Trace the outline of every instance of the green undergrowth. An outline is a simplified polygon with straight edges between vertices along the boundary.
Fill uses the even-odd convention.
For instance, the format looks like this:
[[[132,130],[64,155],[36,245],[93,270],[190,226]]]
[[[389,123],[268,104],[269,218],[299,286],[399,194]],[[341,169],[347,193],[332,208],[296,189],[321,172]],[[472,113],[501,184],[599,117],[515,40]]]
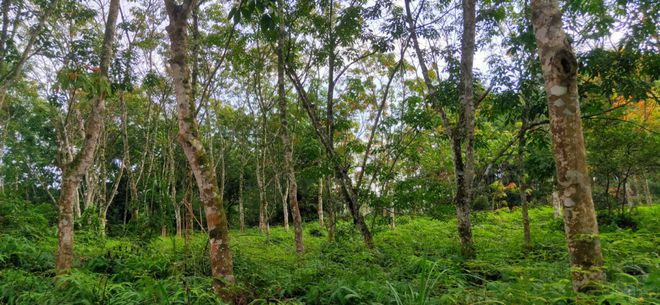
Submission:
[[[232,231],[231,239],[238,289],[237,302],[243,304],[574,304],[576,297],[571,289],[569,265],[561,220],[553,219],[551,209],[539,208],[530,210],[531,227],[534,244],[530,250],[524,251],[519,210],[475,213],[472,219],[477,258],[466,262],[458,255],[459,247],[455,223],[451,217],[438,220],[422,217],[399,217],[395,231],[377,222],[373,229],[376,247],[373,251],[365,248],[359,235],[347,221],[337,224],[337,242],[327,242],[326,232],[315,223],[306,223],[304,229],[305,255],[296,256],[292,230],[287,232],[275,226],[267,237],[251,229],[243,233]],[[0,206],[0,304],[221,304],[212,290],[206,236],[200,232],[189,242],[173,237],[158,237],[146,242],[133,237],[105,238],[90,231],[78,230],[76,234],[76,268],[67,275],[55,277],[54,264],[57,241],[55,228],[48,220],[50,209],[46,206],[23,207],[13,210],[4,204]],[[601,239],[609,283],[588,299],[591,304],[659,304],[660,285],[658,225],[660,207],[640,207],[628,214],[637,227],[623,229],[611,224],[602,227]]]

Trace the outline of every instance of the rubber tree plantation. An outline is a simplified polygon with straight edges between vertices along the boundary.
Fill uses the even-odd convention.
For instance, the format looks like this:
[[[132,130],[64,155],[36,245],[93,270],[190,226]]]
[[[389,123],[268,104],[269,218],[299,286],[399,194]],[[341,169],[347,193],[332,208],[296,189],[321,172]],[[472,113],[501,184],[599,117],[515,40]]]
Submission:
[[[660,304],[660,112],[660,4],[646,0],[592,1],[394,0],[0,0],[0,304],[380,304],[384,305],[461,304]]]

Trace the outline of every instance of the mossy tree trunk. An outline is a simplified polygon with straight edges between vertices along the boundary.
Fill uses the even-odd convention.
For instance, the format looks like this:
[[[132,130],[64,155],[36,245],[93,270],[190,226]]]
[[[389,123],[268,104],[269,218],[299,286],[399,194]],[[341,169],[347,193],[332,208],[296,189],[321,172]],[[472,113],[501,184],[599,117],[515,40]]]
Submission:
[[[233,271],[233,263],[229,245],[229,233],[227,220],[214,168],[210,162],[200,137],[198,124],[195,115],[195,104],[192,95],[190,69],[188,63],[188,20],[193,9],[198,3],[194,0],[187,0],[180,4],[173,0],[164,0],[169,19],[169,24],[166,28],[170,39],[171,53],[170,64],[176,98],[179,130],[178,141],[181,145],[194,175],[199,191],[201,201],[204,207],[208,230],[210,255],[214,289],[223,300],[228,302],[232,301],[232,294],[229,289],[235,282]]]

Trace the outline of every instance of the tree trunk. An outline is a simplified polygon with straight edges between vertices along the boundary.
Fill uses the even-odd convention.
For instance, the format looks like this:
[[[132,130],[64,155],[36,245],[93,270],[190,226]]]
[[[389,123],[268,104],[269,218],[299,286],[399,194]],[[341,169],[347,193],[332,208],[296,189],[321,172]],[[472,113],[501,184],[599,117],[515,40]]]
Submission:
[[[323,199],[323,191],[324,183],[323,185],[324,177],[320,177],[322,178],[319,178],[318,191],[318,198],[317,211],[319,222],[320,228],[322,228],[325,226],[324,223]]]
[[[553,209],[554,213],[553,214],[554,218],[560,218],[561,216],[561,203],[559,199],[559,193],[556,189],[556,187],[554,187],[552,193],[552,201]]]
[[[283,219],[283,223],[285,231],[288,232],[289,230],[289,219],[288,202],[289,186],[286,182],[284,190],[280,181],[282,178],[279,172],[276,172],[275,183],[276,181],[276,186],[280,194],[282,206]],[[285,174],[285,181],[287,179]]]
[[[526,188],[524,161],[524,151],[526,143],[525,132],[526,134],[526,125],[523,121],[518,137],[518,153],[517,157],[518,169],[518,177],[520,192],[520,197],[522,209],[522,217],[524,237],[524,246],[525,250],[531,250],[531,236],[529,219],[528,212],[528,206]]]
[[[453,129],[444,109],[437,99],[437,89],[431,79],[416,33],[417,27],[410,8],[410,0],[405,0],[406,19],[421,71],[428,90],[429,99],[433,101],[434,107],[440,115],[443,127],[449,135],[455,174],[456,194],[454,199],[456,207],[458,232],[461,245],[461,254],[467,258],[473,258],[476,254],[472,239],[470,216],[470,207],[472,199],[472,184],[474,172],[474,118],[475,114],[473,80],[473,61],[475,45],[476,21],[476,0],[463,0],[463,29],[461,49],[461,85],[459,89],[461,93],[459,121]],[[465,158],[463,158],[462,143],[465,142]]]
[[[280,17],[279,25],[277,51],[278,65],[278,81],[277,79],[278,102],[281,130],[280,129],[284,153],[284,164],[288,182],[289,201],[293,218],[295,235],[296,252],[300,254],[304,251],[302,225],[302,221],[297,196],[297,182],[295,172],[295,163],[293,157],[293,146],[290,139],[288,127],[287,108],[287,102],[285,94],[284,75],[284,35],[285,37],[284,27],[283,8],[284,4],[284,0],[278,0],[278,9]]]
[[[211,266],[215,291],[226,302],[231,302],[232,294],[227,288],[235,283],[233,272],[233,263],[229,245],[229,233],[227,220],[214,169],[209,162],[208,156],[200,138],[198,127],[195,116],[195,105],[191,90],[190,70],[187,62],[188,54],[188,41],[187,24],[193,8],[197,5],[195,0],[187,0],[178,6],[175,0],[164,0],[170,23],[166,28],[171,42],[171,54],[170,63],[176,97],[179,131],[178,140],[183,149],[198,186],[201,201],[204,206],[208,229]]]
[[[610,215],[611,217],[612,211],[612,210],[609,198],[610,197],[609,193],[610,181],[610,175],[608,174],[606,174],[606,180],[605,189],[604,193],[606,206],[608,211],[608,215]]]
[[[332,180],[329,176],[325,176],[326,181],[324,185],[325,189],[326,203],[328,214],[328,241],[334,241],[334,235],[336,223],[336,218],[335,214],[334,201],[332,197],[331,186]]]
[[[456,136],[452,138],[454,143],[452,146],[455,171],[456,187],[457,185],[456,195],[454,199],[456,207],[458,232],[461,245],[461,256],[468,258],[473,258],[476,254],[472,239],[470,215],[470,192],[468,183],[465,174],[466,170],[462,160],[462,155],[460,142]]]
[[[265,180],[265,174],[262,168],[266,165],[264,164],[265,154],[261,152],[265,147],[260,147],[262,148],[257,150],[256,167],[257,184],[259,191],[259,228],[262,234],[268,234],[269,229],[268,218],[268,202],[266,197]]]
[[[559,196],[564,208],[565,229],[571,263],[573,288],[576,291],[587,291],[594,287],[594,282],[605,281],[605,277],[598,228],[587,167],[585,145],[582,131],[577,83],[577,61],[562,26],[561,13],[556,0],[532,0],[532,20],[543,72],[548,103],[558,186]]]
[[[192,179],[190,171],[186,177],[186,190],[183,197],[183,204],[186,213],[185,218],[185,225],[184,238],[187,240],[191,240],[194,227],[193,218],[194,220],[194,211],[192,205]]]
[[[85,139],[83,145],[73,161],[63,166],[62,184],[61,193],[58,202],[59,217],[58,222],[58,237],[59,241],[56,268],[58,273],[65,272],[71,268],[73,263],[73,243],[74,239],[73,222],[73,206],[78,193],[78,188],[84,174],[94,160],[94,155],[103,123],[105,108],[105,93],[93,98],[92,103],[92,108],[85,127]],[[111,59],[117,19],[119,8],[119,0],[111,0],[108,13],[100,58],[100,67],[101,79],[107,80],[108,70]]]
[[[470,219],[470,211],[472,199],[472,184],[474,173],[474,120],[475,112],[474,103],[473,72],[473,59],[475,50],[476,16],[476,0],[463,0],[463,30],[461,48],[461,111],[460,123],[463,130],[454,133],[454,137],[459,139],[456,144],[459,148],[454,148],[454,152],[458,151],[460,157],[461,140],[465,140],[465,164],[464,171],[458,170],[461,165],[457,166],[457,178],[460,195],[457,192],[457,205],[458,227],[461,243],[461,250],[463,257],[472,258],[476,256],[476,251],[473,244]],[[465,139],[461,139],[460,132],[465,132]],[[464,177],[460,178],[461,172],[464,172]]]
[[[240,232],[245,232],[244,210],[244,199],[243,195],[244,191],[244,164],[241,160],[241,163],[239,177],[239,199],[238,197],[239,203],[239,224]]]
[[[649,188],[648,179],[647,179],[645,174],[642,174],[641,181],[644,194],[645,202],[647,205],[651,205],[653,204],[653,200],[652,195]]]

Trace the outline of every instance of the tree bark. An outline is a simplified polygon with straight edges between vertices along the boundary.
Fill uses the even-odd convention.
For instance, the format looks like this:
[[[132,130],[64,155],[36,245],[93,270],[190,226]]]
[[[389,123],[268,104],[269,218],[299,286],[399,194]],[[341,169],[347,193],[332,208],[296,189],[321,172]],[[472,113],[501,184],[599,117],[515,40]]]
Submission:
[[[231,302],[233,297],[229,289],[235,282],[233,271],[233,263],[229,245],[229,233],[227,219],[217,182],[216,174],[213,167],[209,162],[208,156],[200,138],[197,121],[194,115],[196,109],[191,89],[190,69],[188,63],[188,21],[192,10],[197,4],[195,0],[187,0],[178,5],[175,0],[164,0],[169,19],[169,24],[166,29],[170,38],[171,50],[170,64],[176,96],[179,131],[178,140],[182,147],[197,182],[201,201],[204,206],[208,229],[211,266],[214,288],[217,294],[226,302]]]
[[[334,234],[336,225],[336,218],[335,214],[334,201],[332,197],[332,191],[331,193],[332,187],[331,188],[332,179],[326,175],[325,180],[326,180],[324,185],[325,191],[326,201],[325,199],[326,204],[326,208],[328,212],[328,222],[327,226],[328,232],[328,240],[333,242],[334,238]]]
[[[279,172],[275,172],[276,177],[275,178],[276,186],[280,194],[282,206],[283,222],[284,229],[287,233],[289,230],[289,219],[288,202],[289,186],[287,181],[284,188],[282,188],[282,184],[280,181],[282,178]],[[285,174],[285,181],[287,179]]]
[[[300,255],[304,250],[302,231],[302,221],[297,196],[297,182],[295,172],[295,163],[293,157],[293,146],[290,139],[288,127],[287,108],[287,102],[285,94],[284,57],[284,36],[285,38],[284,25],[283,9],[284,4],[284,0],[278,0],[278,9],[280,17],[278,33],[277,56],[278,65],[277,69],[278,77],[277,81],[278,103],[281,129],[280,134],[282,140],[284,153],[284,163],[288,185],[288,196],[293,218],[295,236],[296,252]]]
[[[470,217],[470,211],[473,194],[472,189],[474,170],[474,121],[475,113],[473,79],[473,60],[475,49],[476,21],[476,0],[463,0],[463,28],[461,48],[461,104],[460,123],[466,138],[462,139],[459,135],[461,131],[456,132],[454,137],[458,139],[458,151],[460,157],[460,142],[465,141],[465,161],[464,176],[460,180],[457,176],[457,181],[463,181],[458,187],[461,191],[461,198],[458,198],[457,203],[458,229],[461,242],[461,252],[464,257],[472,258],[476,256],[476,251],[473,244]],[[459,170],[456,175],[462,175]]]
[[[649,188],[648,179],[647,179],[645,174],[642,174],[641,181],[644,194],[645,203],[648,205],[652,205],[653,204],[653,200],[652,195]]]
[[[185,223],[184,238],[187,240],[191,240],[194,227],[193,218],[194,220],[194,211],[192,205],[192,179],[190,171],[186,176],[186,190],[184,193],[182,201],[186,212],[185,219]]]
[[[269,232],[268,209],[268,205],[265,182],[265,170],[263,169],[265,166],[265,153],[263,152],[265,149],[264,145],[258,145],[260,146],[257,150],[256,164],[256,168],[257,184],[259,191],[259,228],[262,234],[268,234]],[[265,142],[265,138],[261,140]]]
[[[560,218],[561,216],[562,211],[561,210],[561,203],[559,199],[559,193],[556,189],[556,187],[554,187],[552,193],[552,201],[553,209],[554,213],[553,214],[554,218]]]
[[[239,224],[240,232],[245,232],[244,209],[244,180],[245,180],[244,176],[245,166],[244,157],[242,156],[240,157],[242,158],[241,163],[239,177],[239,199],[238,197],[239,203]]]
[[[72,162],[63,165],[62,188],[58,203],[58,241],[59,239],[56,267],[58,273],[67,272],[73,265],[73,244],[74,240],[73,219],[73,207],[74,201],[78,195],[78,187],[84,174],[94,160],[94,155],[103,123],[106,97],[103,93],[92,99],[92,108],[85,127],[85,139],[81,149]],[[111,61],[119,6],[119,0],[111,0],[108,13],[100,58],[100,79],[107,79],[109,66]]]
[[[532,0],[532,19],[536,41],[538,47],[545,83],[553,142],[553,148],[556,166],[559,196],[564,208],[565,229],[572,269],[572,282],[574,291],[587,291],[593,288],[595,282],[605,281],[605,277],[598,228],[587,167],[585,147],[581,123],[577,79],[577,61],[562,26],[561,13],[556,0]]]
[[[526,188],[527,186],[524,175],[525,174],[524,159],[524,151],[526,143],[526,124],[523,122],[518,135],[518,152],[517,156],[518,170],[518,177],[520,192],[520,197],[522,209],[522,216],[524,239],[524,246],[525,250],[531,250],[531,236],[529,219],[528,212],[528,206]]]
[[[320,227],[322,228],[325,226],[324,223],[323,198],[323,189],[324,185],[323,183],[324,179],[322,176],[320,179],[319,177],[318,192],[318,198],[317,211],[319,223]]]

